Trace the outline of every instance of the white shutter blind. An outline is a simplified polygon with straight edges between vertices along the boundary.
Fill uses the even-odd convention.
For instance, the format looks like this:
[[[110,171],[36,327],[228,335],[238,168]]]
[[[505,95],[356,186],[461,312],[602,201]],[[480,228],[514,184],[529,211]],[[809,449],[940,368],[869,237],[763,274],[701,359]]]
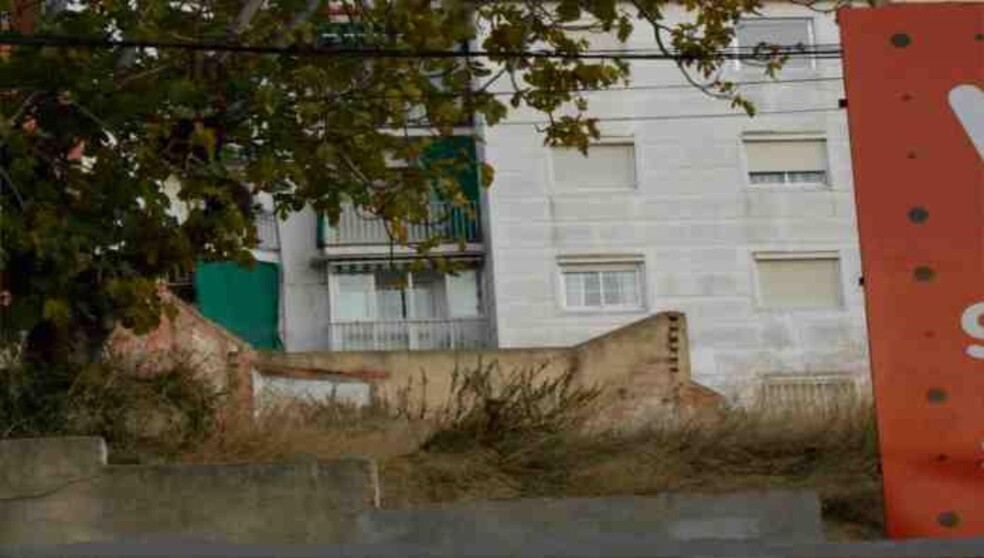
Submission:
[[[367,320],[372,318],[371,298],[373,291],[373,277],[369,274],[339,274],[337,278],[338,295],[335,305],[334,318],[338,321],[352,321]]]
[[[561,190],[594,189],[631,189],[636,185],[634,150],[632,144],[601,144],[590,146],[587,158],[575,148],[554,148],[552,152],[553,160],[554,182],[557,188]]]
[[[779,140],[765,141],[757,140],[745,142],[748,164],[750,173],[769,172],[803,172],[814,171],[819,172],[826,171],[826,141],[821,139],[814,140]]]
[[[450,314],[450,318],[467,318],[481,316],[478,286],[478,275],[476,270],[464,270],[459,272],[457,276],[446,275]]]
[[[834,308],[842,305],[842,295],[839,260],[832,258],[814,259],[757,259],[759,289],[762,305],[768,308],[789,309]]]

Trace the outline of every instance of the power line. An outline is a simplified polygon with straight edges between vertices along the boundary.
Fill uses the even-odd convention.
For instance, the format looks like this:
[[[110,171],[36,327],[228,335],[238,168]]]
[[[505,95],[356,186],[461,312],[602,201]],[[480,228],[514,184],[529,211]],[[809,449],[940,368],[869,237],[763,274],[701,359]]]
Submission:
[[[651,91],[685,89],[692,90],[698,87],[688,83],[678,83],[676,84],[648,85],[635,85],[576,89],[562,90],[557,93],[606,93],[613,92],[617,93],[639,91]],[[791,85],[830,82],[842,82],[843,76],[832,76],[828,77],[756,80],[738,81],[732,82],[736,87],[768,85]],[[446,99],[451,98],[467,98],[480,92],[476,90],[466,90],[466,91],[429,92],[425,97]],[[497,97],[512,97],[518,93],[514,91],[491,91],[487,94]],[[363,95],[362,98],[383,99],[401,99],[400,95],[381,95]],[[711,88],[713,84],[703,84]]]
[[[749,117],[745,112],[736,112],[734,113],[676,114],[614,117],[599,117],[595,119],[599,122],[625,122],[648,121],[677,120],[692,120],[722,118]],[[812,114],[842,112],[840,108],[810,108],[764,111],[757,112],[755,116],[802,114]],[[550,123],[546,121],[519,121],[511,122],[507,120],[498,123],[495,127],[504,126],[533,125],[545,125]]]
[[[631,52],[622,54],[578,53],[567,53],[552,51],[468,51],[367,48],[345,48],[302,45],[279,46],[263,45],[246,45],[223,42],[202,42],[116,39],[74,36],[44,35],[23,36],[10,33],[0,34],[0,45],[72,48],[130,48],[183,50],[205,52],[226,52],[244,54],[270,54],[296,56],[317,56],[379,58],[532,58],[582,60],[594,59],[605,60],[615,59],[630,60],[663,60],[684,61],[697,58],[676,54]],[[799,46],[777,46],[775,50],[769,49],[768,55],[822,59],[832,59],[841,58],[841,48],[807,49]],[[714,54],[728,60],[762,60],[761,54],[730,50]]]
[[[687,89],[695,89],[694,85],[687,83],[680,83],[676,84],[648,85],[631,85],[619,87],[578,89],[568,91],[573,93],[582,92],[612,92],[658,90]],[[833,76],[829,77],[780,79],[736,81],[732,82],[737,87],[746,86],[769,85],[799,84],[829,82],[839,82],[843,81],[843,76]],[[497,96],[513,96],[515,92],[505,91],[494,91],[489,94]],[[470,92],[463,93],[448,93],[448,95],[459,96],[467,96]]]

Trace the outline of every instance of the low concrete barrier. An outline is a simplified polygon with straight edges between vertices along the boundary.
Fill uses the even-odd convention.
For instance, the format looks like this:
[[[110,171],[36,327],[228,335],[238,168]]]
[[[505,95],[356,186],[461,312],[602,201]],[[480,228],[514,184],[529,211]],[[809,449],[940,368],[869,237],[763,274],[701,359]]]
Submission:
[[[806,542],[823,540],[819,499],[813,492],[770,491],[712,496],[671,494],[648,497],[545,499],[490,501],[396,510],[371,510],[362,519],[363,541],[368,543],[417,544],[435,548],[453,548],[479,543],[521,549],[528,539],[540,537],[550,537],[559,539],[616,534],[642,536],[668,541],[699,540],[767,540],[775,542]]]
[[[94,437],[63,437],[40,439],[16,439],[0,441],[0,501],[45,493],[82,479],[88,479],[98,474],[106,465],[107,449],[103,439]]]
[[[188,540],[243,543],[266,542],[289,543],[342,542],[354,540],[359,514],[378,504],[378,482],[374,462],[355,457],[321,464],[313,459],[287,463],[233,465],[106,466],[101,439],[50,439],[0,441],[0,471],[4,482],[0,499],[0,543],[70,543],[127,539]]]
[[[510,550],[504,545],[486,545],[472,544],[451,549],[422,545],[396,544],[356,545],[283,545],[163,544],[153,545],[128,543],[61,546],[0,546],[0,558],[169,558],[174,556],[204,558],[401,558],[409,557],[454,558],[502,557],[531,558],[847,558],[979,558],[984,555],[984,539],[970,540],[931,540],[861,543],[836,543],[779,544],[745,541],[704,541],[670,542],[653,537],[610,535],[569,539],[536,538],[525,541],[520,550]]]

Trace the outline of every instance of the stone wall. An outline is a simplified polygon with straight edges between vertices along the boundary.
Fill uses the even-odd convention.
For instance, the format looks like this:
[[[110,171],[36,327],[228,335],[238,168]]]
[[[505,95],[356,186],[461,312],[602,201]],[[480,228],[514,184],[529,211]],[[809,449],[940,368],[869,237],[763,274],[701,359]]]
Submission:
[[[321,397],[335,392],[340,398],[367,404],[371,395],[393,402],[405,394],[412,409],[436,410],[447,402],[455,369],[466,371],[494,364],[503,375],[542,367],[542,377],[551,377],[572,369],[583,384],[601,386],[606,420],[627,424],[641,422],[652,416],[713,407],[722,402],[718,394],[691,381],[686,317],[679,313],[667,312],[652,316],[573,347],[558,348],[457,351],[324,352],[312,353],[261,353],[255,367],[254,387],[259,401],[268,396]]]
[[[360,513],[379,505],[378,478],[373,461],[355,458],[320,463],[314,460],[269,464],[221,465],[107,466],[105,447],[99,438],[49,438],[0,441],[0,542],[11,544],[48,544],[141,539],[192,540],[243,543],[347,542],[356,530]]]
[[[159,373],[179,363],[189,365],[218,392],[227,392],[234,406],[250,408],[252,391],[250,370],[255,359],[255,352],[249,344],[203,316],[191,305],[167,292],[162,292],[163,297],[172,310],[161,317],[161,322],[155,330],[143,335],[136,335],[131,331],[120,328],[115,331],[108,342],[106,350],[118,360],[139,375],[151,375]]]

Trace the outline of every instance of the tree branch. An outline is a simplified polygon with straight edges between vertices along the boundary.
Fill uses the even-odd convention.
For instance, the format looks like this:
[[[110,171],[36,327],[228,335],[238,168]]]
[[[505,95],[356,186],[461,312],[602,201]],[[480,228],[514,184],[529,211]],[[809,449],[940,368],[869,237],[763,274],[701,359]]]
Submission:
[[[17,200],[19,208],[23,211],[25,204],[23,198],[19,192],[19,191],[4,167],[0,166],[0,177],[9,185]],[[0,182],[0,187],[2,187],[3,182]]]
[[[703,84],[699,82],[690,74],[689,70],[679,57],[670,51],[665,44],[662,37],[661,32],[669,29],[660,23],[658,19],[641,5],[638,0],[631,0],[640,15],[653,27],[655,40],[661,53],[667,56],[671,56],[675,64],[689,83],[703,93],[709,97],[720,100],[734,100],[737,96],[724,93],[717,93],[712,90],[714,83],[720,83],[716,80],[710,84]]]
[[[256,13],[262,6],[265,0],[244,0],[243,4],[236,18],[230,24],[227,33],[227,40],[231,42],[233,41],[249,28],[252,19]],[[219,54],[219,62],[223,64],[227,61],[231,53],[227,51]]]
[[[295,15],[274,41],[274,45],[285,46],[287,37],[299,26],[307,21],[317,10],[323,0],[308,0],[304,9]]]

